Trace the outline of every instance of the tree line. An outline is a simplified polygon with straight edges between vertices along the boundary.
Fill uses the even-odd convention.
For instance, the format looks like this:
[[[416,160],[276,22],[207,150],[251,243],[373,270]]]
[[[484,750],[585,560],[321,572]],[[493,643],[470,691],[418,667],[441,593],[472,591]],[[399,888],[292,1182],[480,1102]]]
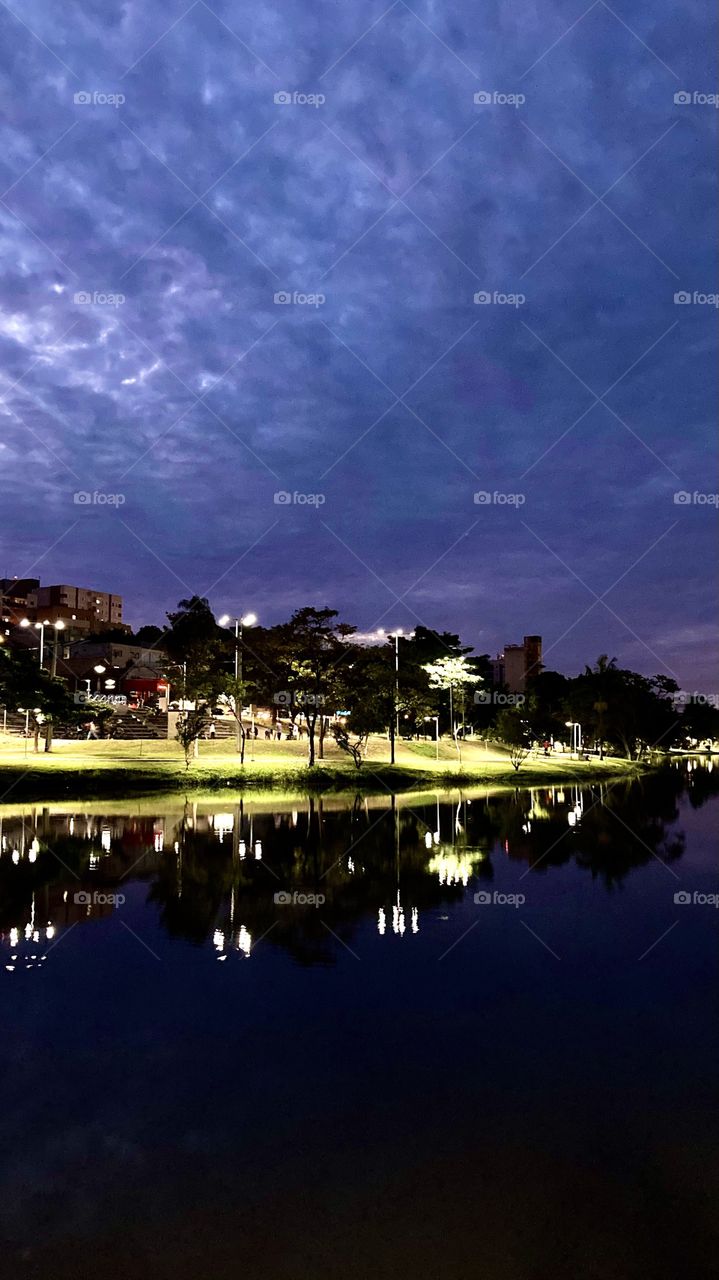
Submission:
[[[451,735],[461,761],[461,743],[468,732],[507,744],[516,769],[533,742],[567,741],[567,721],[580,723],[585,744],[598,752],[636,759],[650,751],[712,742],[719,738],[719,709],[698,695],[677,707],[678,684],[663,674],[649,677],[621,667],[604,655],[574,678],[546,669],[531,676],[521,696],[493,683],[489,655],[477,655],[453,633],[417,626],[411,636],[389,634],[372,643],[358,643],[357,629],[329,608],[300,607],[288,620],[270,627],[244,625],[235,632],[218,623],[207,599],[195,596],[179,601],[165,628],[141,628],[142,641],[166,651],[173,698],[183,707],[177,730],[188,764],[220,701],[229,708],[236,721],[240,759],[243,764],[247,731],[241,709],[250,705],[273,708],[274,717],[302,727],[307,738],[309,766],[323,758],[327,733],[360,767],[370,734],[386,734],[393,763],[397,737]],[[43,724],[50,748],[53,724],[76,723],[88,713],[77,707],[66,685],[40,668],[33,654],[0,647],[0,704],[10,711],[24,710],[37,742]]]
[[[678,684],[667,675],[645,676],[619,666],[605,655],[574,678],[546,669],[529,678],[525,695],[513,695],[503,686],[493,686],[489,655],[476,655],[454,633],[417,626],[411,636],[388,635],[372,643],[357,643],[355,627],[329,608],[300,607],[289,620],[271,627],[244,626],[237,636],[218,624],[206,599],[194,597],[179,602],[160,641],[173,663],[185,699],[194,702],[195,711],[186,713],[179,731],[187,752],[204,730],[216,702],[224,697],[238,721],[243,759],[246,733],[240,709],[250,703],[269,707],[303,727],[308,739],[308,765],[322,759],[327,732],[360,766],[370,733],[387,733],[391,763],[394,759],[396,736],[449,733],[460,751],[463,737],[469,732],[508,744],[516,768],[532,742],[567,741],[567,721],[581,723],[585,743],[600,752],[637,759],[651,750],[711,741],[719,737],[719,710],[699,695],[677,708]]]

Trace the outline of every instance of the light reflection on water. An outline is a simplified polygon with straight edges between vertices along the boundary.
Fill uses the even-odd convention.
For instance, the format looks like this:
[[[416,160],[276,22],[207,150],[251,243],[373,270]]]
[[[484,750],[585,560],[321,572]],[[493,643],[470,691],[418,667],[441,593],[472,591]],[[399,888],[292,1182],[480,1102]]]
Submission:
[[[254,1280],[362,1280],[402,1275],[455,1277],[658,1280],[668,1274],[707,1274],[714,1226],[706,1211],[715,1025],[710,1012],[718,912],[691,897],[715,889],[715,774],[693,767],[627,784],[376,798],[343,796],[201,803],[64,804],[0,810],[0,986],[9,1030],[0,1041],[6,1159],[0,1167],[0,1231],[10,1274],[72,1280],[90,1273],[108,1279],[251,1275]]]
[[[405,797],[309,797],[304,804],[245,800],[221,804],[169,801],[156,814],[151,802],[108,805],[29,806],[0,813],[0,932],[6,972],[41,966],[67,930],[100,922],[126,910],[122,888],[135,883],[148,885],[147,903],[167,936],[210,945],[221,960],[234,953],[247,959],[259,935],[310,963],[331,958],[331,940],[318,929],[318,920],[329,930],[353,931],[367,915],[374,919],[378,936],[416,937],[422,929],[422,915],[457,903],[470,888],[492,882],[501,864],[523,863],[522,883],[566,865],[587,869],[611,888],[654,857],[670,868],[684,853],[677,806],[683,791],[702,800],[715,790],[710,768],[689,760],[688,765],[632,785],[619,781],[583,789],[577,786],[531,788],[501,795],[478,789],[452,795]]]

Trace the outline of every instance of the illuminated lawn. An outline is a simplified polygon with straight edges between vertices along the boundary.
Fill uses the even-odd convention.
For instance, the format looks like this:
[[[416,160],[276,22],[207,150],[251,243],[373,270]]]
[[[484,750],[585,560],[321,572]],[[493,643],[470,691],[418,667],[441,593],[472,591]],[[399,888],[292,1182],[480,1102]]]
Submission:
[[[354,789],[371,790],[404,789],[422,782],[455,784],[462,781],[542,784],[559,779],[579,781],[637,771],[638,765],[619,759],[580,761],[558,754],[546,758],[542,753],[529,756],[515,774],[508,755],[500,746],[464,742],[460,759],[452,741],[446,740],[439,743],[439,760],[434,742],[398,742],[395,767],[389,766],[389,743],[378,735],[370,741],[366,760],[359,771],[333,741],[325,744],[324,760],[317,760],[314,770],[307,769],[307,742],[257,740],[247,746],[244,768],[240,764],[234,741],[200,741],[199,754],[186,769],[181,745],[172,741],[54,741],[52,753],[33,753],[32,744],[13,739],[0,740],[0,796],[23,796],[94,795],[225,788],[236,790],[294,786],[323,790]]]

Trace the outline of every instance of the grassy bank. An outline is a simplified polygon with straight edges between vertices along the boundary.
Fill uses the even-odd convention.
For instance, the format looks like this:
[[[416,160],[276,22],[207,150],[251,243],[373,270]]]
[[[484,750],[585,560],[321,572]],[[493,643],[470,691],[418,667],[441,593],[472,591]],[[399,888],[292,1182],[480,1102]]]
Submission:
[[[232,743],[201,742],[200,753],[187,770],[179,746],[171,742],[58,742],[51,753],[34,754],[15,739],[0,744],[0,802],[7,804],[17,800],[94,799],[173,794],[269,792],[321,793],[343,791],[370,793],[402,792],[424,788],[442,789],[478,783],[505,786],[580,783],[622,775],[632,776],[645,771],[648,766],[617,759],[578,761],[560,755],[528,757],[516,773],[506,752],[470,742],[463,746],[461,763],[451,743],[440,743],[439,759],[432,743],[399,743],[395,766],[387,764],[387,741],[379,739],[370,743],[368,758],[359,771],[334,745],[326,749],[326,758],[309,770],[306,763],[306,750],[301,743],[256,742],[242,767]]]

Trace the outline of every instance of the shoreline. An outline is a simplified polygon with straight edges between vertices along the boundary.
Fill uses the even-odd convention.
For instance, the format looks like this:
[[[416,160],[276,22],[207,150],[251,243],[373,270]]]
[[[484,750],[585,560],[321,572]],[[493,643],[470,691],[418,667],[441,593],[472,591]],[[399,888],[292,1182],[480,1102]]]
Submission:
[[[187,770],[177,762],[134,759],[102,761],[90,759],[80,765],[64,764],[53,755],[22,764],[0,765],[0,805],[3,809],[19,803],[83,799],[93,800],[192,795],[197,798],[264,793],[293,793],[299,796],[345,793],[384,796],[414,791],[442,791],[477,785],[506,789],[566,784],[583,786],[593,782],[622,778],[631,780],[661,768],[665,760],[642,762],[613,758],[603,761],[530,760],[515,771],[510,764],[499,761],[427,769],[415,765],[366,762],[360,770],[346,763],[320,762],[312,768],[299,763],[273,766],[251,763],[240,766],[231,761],[209,764],[195,763]]]

